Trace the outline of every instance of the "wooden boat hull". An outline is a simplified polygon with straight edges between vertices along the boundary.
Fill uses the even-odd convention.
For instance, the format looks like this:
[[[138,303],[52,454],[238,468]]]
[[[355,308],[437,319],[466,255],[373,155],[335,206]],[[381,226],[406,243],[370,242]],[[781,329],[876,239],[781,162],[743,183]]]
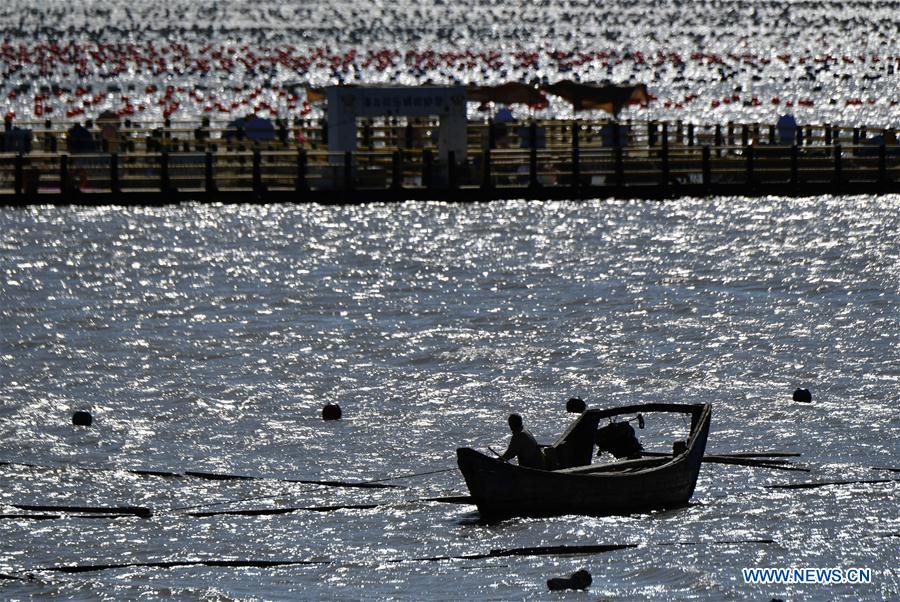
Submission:
[[[686,451],[670,459],[665,457],[657,465],[620,472],[581,472],[595,467],[551,471],[526,468],[503,462],[469,448],[457,449],[458,463],[474,502],[483,518],[502,518],[512,516],[541,516],[570,514],[589,515],[626,514],[684,506],[689,502],[697,481],[708,436],[711,408],[706,405],[678,406],[696,409]],[[635,409],[648,406],[628,406]]]

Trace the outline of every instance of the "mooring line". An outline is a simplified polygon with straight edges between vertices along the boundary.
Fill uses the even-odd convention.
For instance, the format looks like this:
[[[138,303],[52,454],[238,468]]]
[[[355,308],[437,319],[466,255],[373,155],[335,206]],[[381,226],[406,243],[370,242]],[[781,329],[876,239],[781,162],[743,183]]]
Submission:
[[[458,470],[454,467],[452,468],[448,468],[417,473],[412,473],[399,475],[381,479],[365,481],[364,483],[373,484],[384,483],[390,481],[404,479],[430,475]]]
[[[188,470],[181,473],[167,471],[147,469],[132,469],[109,467],[89,467],[76,464],[71,464],[59,466],[51,466],[9,461],[0,461],[0,465],[7,466],[22,466],[35,469],[46,470],[74,469],[90,472],[118,472],[122,471],[142,476],[147,476],[167,478],[180,478],[187,477],[218,481],[241,480],[255,480],[318,485],[327,487],[350,488],[405,488],[400,485],[383,484],[384,481],[394,480],[394,477],[380,480],[364,481],[320,480],[261,476],[255,476]],[[404,476],[396,478],[407,478]]]
[[[900,479],[866,479],[864,480],[852,480],[830,481],[803,483],[766,485],[762,487],[769,489],[809,489],[833,485],[838,486],[857,484],[875,484],[895,482],[900,482]]]
[[[335,560],[254,560],[250,559],[232,560],[206,559],[208,560],[187,560],[55,566],[30,569],[27,573],[40,572],[56,572],[73,574],[125,568],[152,568],[165,569],[189,566],[203,566],[229,568],[273,568],[295,565],[328,565],[335,564]],[[486,553],[390,559],[378,561],[390,563],[419,562],[466,561],[510,557],[560,556],[575,555],[593,555],[638,548],[642,544],[625,543],[619,544],[562,545],[554,546],[541,546],[503,549],[492,549]],[[700,545],[707,543],[715,545],[766,544],[774,543],[773,539],[755,539],[753,540],[728,540],[709,542],[665,542],[650,544],[661,546],[690,545]],[[13,579],[26,579],[15,575],[1,574],[0,578]]]

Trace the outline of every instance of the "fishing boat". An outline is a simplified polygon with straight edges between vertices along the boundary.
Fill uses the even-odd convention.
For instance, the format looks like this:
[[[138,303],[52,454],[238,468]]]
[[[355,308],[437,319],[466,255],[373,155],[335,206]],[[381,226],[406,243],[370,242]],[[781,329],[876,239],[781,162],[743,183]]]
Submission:
[[[501,461],[470,448],[458,448],[457,453],[458,464],[471,495],[471,502],[476,505],[482,518],[499,519],[514,516],[548,516],[569,514],[590,515],[630,514],[685,506],[693,495],[707,441],[711,414],[711,404],[681,404],[650,403],[607,409],[586,410],[558,441],[545,450],[545,455],[553,460],[555,470],[527,468]],[[672,456],[629,459],[603,464],[590,464],[597,427],[602,419],[632,414],[642,414],[655,412],[679,413],[692,416],[687,440],[674,442]]]

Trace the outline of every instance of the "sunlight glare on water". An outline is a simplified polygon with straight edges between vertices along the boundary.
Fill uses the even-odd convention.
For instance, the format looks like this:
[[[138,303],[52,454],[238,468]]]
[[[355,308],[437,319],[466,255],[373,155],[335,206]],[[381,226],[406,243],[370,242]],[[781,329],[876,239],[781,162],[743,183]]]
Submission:
[[[607,201],[468,205],[414,203],[349,207],[192,205],[158,208],[38,208],[0,213],[1,460],[55,468],[3,465],[2,504],[143,505],[155,509],[153,519],[2,521],[0,573],[15,574],[46,566],[210,559],[331,561],[278,568],[122,568],[82,576],[39,572],[33,582],[4,581],[3,594],[120,599],[147,595],[299,598],[503,599],[546,596],[545,579],[588,567],[594,577],[591,596],[638,599],[850,596],[875,599],[897,596],[899,581],[889,565],[899,528],[895,483],[799,490],[762,489],[765,484],[891,476],[870,467],[897,465],[899,379],[897,349],[900,265],[899,197],[853,197],[681,200],[665,203]],[[648,401],[714,403],[710,451],[796,450],[813,474],[706,464],[689,509],[627,517],[520,519],[480,526],[471,507],[420,501],[426,497],[466,493],[453,456],[457,446],[501,449],[507,441],[506,414],[518,410],[540,442],[551,442],[568,424],[564,401],[575,394],[597,407]],[[739,573],[745,566],[863,566],[876,572],[870,586],[746,586]],[[397,482],[407,489],[338,489],[274,481],[216,481],[141,476],[121,470],[138,468],[310,479],[364,480],[451,469]],[[413,559],[522,547],[629,542],[639,547],[591,556],[545,556],[426,562]],[[259,508],[380,503],[376,508],[261,516],[187,517],[181,508]],[[650,417],[641,437],[648,449],[666,450],[686,427],[676,418]],[[328,400],[342,404],[345,420],[323,423],[319,410]],[[90,430],[71,427],[71,412],[89,408],[96,420]],[[795,387],[811,388],[812,406],[790,401]],[[726,543],[763,539],[774,543]]]

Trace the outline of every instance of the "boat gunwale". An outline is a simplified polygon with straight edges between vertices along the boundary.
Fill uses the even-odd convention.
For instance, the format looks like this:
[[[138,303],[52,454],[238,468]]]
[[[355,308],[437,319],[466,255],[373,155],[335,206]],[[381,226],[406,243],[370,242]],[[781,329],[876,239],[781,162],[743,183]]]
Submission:
[[[532,473],[543,475],[555,474],[569,476],[598,477],[632,477],[674,466],[687,460],[705,423],[705,415],[711,411],[711,403],[684,404],[664,403],[644,403],[605,409],[591,409],[601,418],[641,412],[676,413],[689,414],[696,417],[693,421],[689,432],[685,451],[675,456],[663,458],[659,464],[626,473],[617,473],[620,467],[624,469],[631,468],[626,463],[636,461],[632,459],[601,465],[589,465],[553,470],[548,470],[515,465],[500,461],[471,448],[459,448],[469,449],[487,460],[523,471],[525,474]],[[650,460],[648,457],[636,460],[642,462]]]

